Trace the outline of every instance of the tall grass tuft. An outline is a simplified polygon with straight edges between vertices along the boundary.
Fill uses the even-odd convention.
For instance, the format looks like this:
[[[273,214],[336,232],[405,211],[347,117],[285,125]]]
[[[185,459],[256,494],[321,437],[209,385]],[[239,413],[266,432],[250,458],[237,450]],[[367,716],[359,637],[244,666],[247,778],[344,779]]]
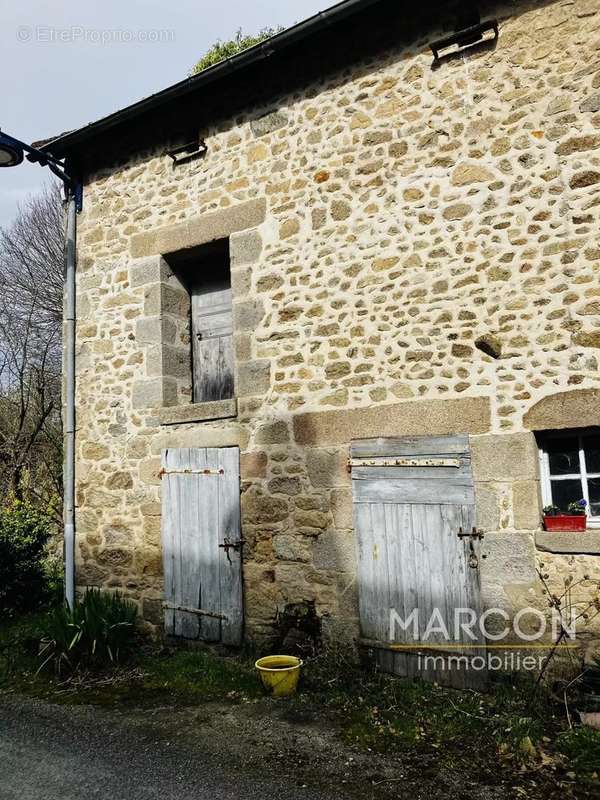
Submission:
[[[81,665],[90,668],[120,663],[128,657],[134,644],[137,607],[118,593],[101,592],[97,589],[88,589],[80,600],[76,600],[73,610],[63,605],[51,611],[48,617],[40,654],[42,661],[40,670],[51,664],[59,675],[65,669],[72,670]]]

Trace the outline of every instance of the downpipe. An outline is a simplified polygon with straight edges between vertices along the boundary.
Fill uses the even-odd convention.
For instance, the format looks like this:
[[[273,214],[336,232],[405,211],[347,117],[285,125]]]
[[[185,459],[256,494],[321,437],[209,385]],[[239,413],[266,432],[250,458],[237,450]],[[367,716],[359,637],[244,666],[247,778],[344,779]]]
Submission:
[[[66,261],[65,276],[64,334],[65,338],[64,354],[65,400],[64,445],[65,449],[63,482],[64,486],[63,504],[64,508],[64,563],[65,599],[69,608],[73,610],[75,599],[75,336],[76,314],[76,234],[77,200],[75,191],[68,191],[65,254]]]

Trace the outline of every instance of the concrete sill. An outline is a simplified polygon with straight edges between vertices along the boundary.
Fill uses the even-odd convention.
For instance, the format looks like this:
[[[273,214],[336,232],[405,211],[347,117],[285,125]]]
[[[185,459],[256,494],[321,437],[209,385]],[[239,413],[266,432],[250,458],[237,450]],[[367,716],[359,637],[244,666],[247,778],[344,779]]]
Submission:
[[[600,529],[577,533],[536,531],[536,546],[538,550],[555,553],[594,554],[600,555]]]
[[[233,418],[237,417],[237,399],[232,399],[178,406],[165,407],[159,410],[160,425],[174,425],[195,422],[199,422],[223,419]]]

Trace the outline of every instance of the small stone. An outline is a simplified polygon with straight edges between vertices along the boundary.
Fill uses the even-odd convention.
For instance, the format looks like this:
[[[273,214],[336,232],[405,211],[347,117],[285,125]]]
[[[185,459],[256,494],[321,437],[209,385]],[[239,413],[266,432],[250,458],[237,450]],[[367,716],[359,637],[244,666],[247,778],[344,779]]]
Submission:
[[[364,112],[360,111],[354,114],[351,119],[350,124],[350,129],[353,130],[363,128],[367,128],[371,123],[370,119]]]
[[[363,144],[366,146],[372,146],[384,143],[390,141],[392,137],[392,131],[388,130],[384,130],[380,131],[372,131],[365,134],[363,140]]]
[[[327,378],[331,380],[343,377],[349,374],[351,370],[350,365],[346,362],[334,362],[326,366],[325,373]]]
[[[283,222],[280,226],[279,234],[281,239],[285,239],[290,237],[298,233],[300,229],[300,225],[297,219],[288,219]]]
[[[259,495],[252,493],[246,492],[242,494],[241,501],[242,514],[244,523],[249,524],[261,524],[281,521],[287,518],[289,512],[287,499],[274,497],[270,495]]]
[[[327,217],[325,208],[316,208],[311,211],[312,229],[316,230],[322,227],[326,222]]]
[[[548,105],[545,112],[547,116],[551,116],[568,111],[571,105],[571,101],[569,97],[565,95],[561,95],[561,96],[554,98]]]
[[[596,92],[581,103],[579,107],[581,112],[586,112],[597,113],[600,109],[600,92]]]
[[[114,472],[107,478],[106,483],[107,488],[112,489],[127,489],[133,487],[133,481],[130,473],[126,472]]]
[[[501,357],[502,351],[502,343],[498,338],[492,334],[486,334],[477,338],[474,343],[476,348],[488,355],[496,359]]]
[[[87,442],[82,445],[82,458],[98,461],[109,457],[110,452],[107,446],[99,443],[91,442]]]
[[[316,183],[320,184],[326,182],[330,177],[330,173],[326,170],[320,170],[315,174],[314,179]]]
[[[465,203],[459,203],[447,207],[443,213],[444,218],[449,221],[458,220],[463,218],[469,214],[472,209],[470,205]]]
[[[268,491],[273,494],[284,494],[293,496],[299,494],[301,490],[301,484],[299,478],[295,477],[277,477],[268,482]]]
[[[479,165],[464,162],[457,165],[453,172],[451,181],[454,186],[462,186],[480,182],[489,182],[494,180],[495,176],[488,168]]]
[[[600,135],[589,135],[587,136],[570,138],[558,146],[555,151],[558,156],[565,156],[577,152],[585,152],[600,147]]]
[[[333,219],[337,221],[341,221],[346,220],[350,216],[352,212],[352,208],[347,202],[340,200],[334,200],[331,205],[331,214]]]
[[[589,170],[575,174],[568,183],[571,189],[585,188],[600,182],[600,172]]]
[[[269,151],[267,147],[264,143],[254,145],[248,149],[248,163],[254,163],[266,159],[269,155]]]
[[[424,193],[420,189],[413,187],[404,190],[403,195],[404,200],[409,202],[418,201],[424,197]]]
[[[590,332],[583,331],[576,333],[573,337],[573,343],[578,346],[583,347],[600,349],[600,330],[596,331],[588,331]]]
[[[399,158],[405,155],[408,150],[408,146],[406,142],[397,142],[390,144],[388,150],[390,157],[395,158]]]
[[[373,271],[377,272],[382,271],[386,271],[392,268],[398,264],[400,258],[391,256],[393,257],[375,259],[372,266]]]
[[[470,346],[457,343],[453,343],[451,350],[451,354],[458,358],[467,358],[471,356],[473,352],[473,348]]]
[[[255,437],[256,444],[283,444],[289,442],[290,437],[287,424],[283,421],[278,421],[261,426],[258,430]]]
[[[247,453],[243,453],[240,458],[240,470],[242,479],[246,480],[254,478],[264,478],[266,475],[266,470],[268,461],[266,453],[261,451],[252,451]]]

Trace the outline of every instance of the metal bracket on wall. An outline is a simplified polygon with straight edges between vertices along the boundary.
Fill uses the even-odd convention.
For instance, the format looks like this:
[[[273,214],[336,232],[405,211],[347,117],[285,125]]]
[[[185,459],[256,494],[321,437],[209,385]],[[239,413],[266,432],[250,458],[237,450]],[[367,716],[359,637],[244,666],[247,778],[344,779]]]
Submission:
[[[203,138],[188,143],[167,152],[173,162],[173,167],[180,165],[204,156],[207,152],[207,146]]]
[[[479,43],[483,38],[486,33],[493,32],[494,36],[489,41],[496,42],[499,36],[499,29],[497,20],[491,20],[486,22],[477,24],[456,32],[448,36],[431,43],[430,47],[434,55],[434,64],[438,64],[441,60],[440,52],[456,45],[459,51],[463,48]]]

